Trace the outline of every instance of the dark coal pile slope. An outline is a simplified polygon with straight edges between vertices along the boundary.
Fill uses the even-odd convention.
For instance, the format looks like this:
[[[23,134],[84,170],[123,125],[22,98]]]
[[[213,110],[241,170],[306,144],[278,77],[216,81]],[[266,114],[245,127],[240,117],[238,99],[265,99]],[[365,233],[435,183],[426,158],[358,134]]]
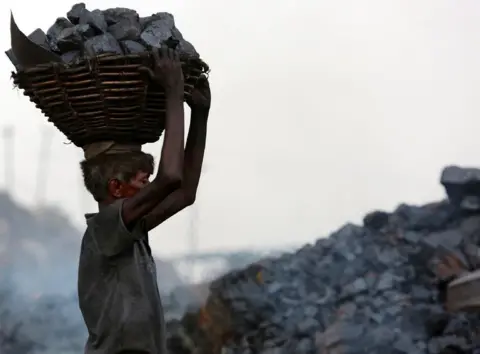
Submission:
[[[171,13],[161,12],[141,18],[135,10],[126,8],[112,8],[101,11],[97,9],[91,11],[87,9],[84,3],[79,3],[74,5],[66,17],[59,17],[49,29],[46,34],[39,28],[29,35],[30,40],[48,50],[61,56],[62,60],[68,64],[75,64],[85,57],[93,57],[104,53],[117,54],[134,54],[165,46],[176,50],[181,54],[198,58],[198,54],[192,44],[184,39],[182,34],[175,25],[174,17]],[[19,69],[19,65],[11,50],[6,53],[15,66]]]
[[[347,224],[329,237],[306,246],[294,253],[256,263],[241,271],[230,273],[210,284],[211,295],[202,311],[185,316],[181,322],[169,324],[181,333],[176,342],[178,353],[227,354],[319,354],[421,354],[474,353],[474,330],[480,328],[480,314],[450,314],[444,309],[445,285],[452,274],[478,267],[480,260],[480,170],[465,170],[447,167],[442,176],[442,182],[446,187],[450,200],[421,206],[400,205],[393,213],[378,211],[366,215],[363,226]]]
[[[200,311],[192,311],[179,320],[170,320],[168,324],[170,353],[175,354],[399,354],[475,354],[480,318],[479,314],[449,313],[445,310],[445,285],[454,275],[466,270],[479,268],[480,262],[480,170],[449,168],[441,175],[449,200],[418,207],[401,205],[392,213],[377,211],[366,215],[363,226],[347,224],[328,238],[320,240],[293,253],[255,263],[242,270],[229,273],[209,285],[190,290],[190,303],[208,297]],[[0,273],[0,354],[65,354],[82,353],[86,333],[74,295],[37,294],[36,289],[24,284],[29,278],[18,278],[18,274],[27,274],[23,269],[21,260],[32,258],[32,239],[53,237],[53,244],[61,241],[53,229],[44,233],[36,216],[18,207],[6,197],[0,195],[0,216],[9,211],[8,217],[0,220],[0,233],[10,235],[1,245],[3,261],[6,252],[11,254],[9,260],[17,260],[16,271]],[[53,254],[42,258],[40,253],[36,266],[30,265],[32,283],[43,284],[35,278],[45,277],[42,266]],[[168,311],[170,298],[164,297]],[[56,262],[64,262],[63,258],[57,258]]]

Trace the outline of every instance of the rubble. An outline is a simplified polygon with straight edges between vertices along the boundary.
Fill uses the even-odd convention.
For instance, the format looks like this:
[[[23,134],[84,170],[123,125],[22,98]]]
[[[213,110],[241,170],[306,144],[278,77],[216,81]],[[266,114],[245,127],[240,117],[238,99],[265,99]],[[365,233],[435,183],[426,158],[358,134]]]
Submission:
[[[184,39],[182,33],[176,28],[173,15],[166,12],[159,12],[150,16],[142,17],[133,9],[123,8],[111,8],[104,11],[97,9],[91,11],[87,9],[84,3],[76,3],[65,17],[59,17],[48,30],[44,40],[46,44],[38,43],[38,40],[31,40],[52,52],[60,55],[64,62],[68,64],[76,64],[80,59],[106,53],[117,54],[130,54],[166,46],[176,50],[182,55],[200,57],[192,44]],[[10,49],[6,54],[18,70],[22,67]],[[66,54],[72,51],[79,51],[80,55],[73,61],[71,54]],[[126,39],[130,42],[125,44]]]
[[[369,353],[374,354],[421,354],[471,353],[480,348],[473,329],[480,327],[480,313],[449,313],[445,308],[445,282],[451,280],[452,259],[459,271],[474,269],[480,262],[480,214],[472,213],[475,209],[464,207],[456,201],[472,195],[472,190],[465,186],[471,184],[473,176],[480,176],[480,170],[457,169],[453,175],[451,167],[444,169],[442,180],[449,187],[455,183],[454,200],[447,200],[422,206],[401,205],[393,212],[378,211],[366,215],[363,226],[347,224],[331,235],[293,253],[255,263],[240,271],[229,273],[210,284],[210,296],[201,311],[188,314],[182,320],[187,337],[197,345],[196,354],[292,353],[303,354]],[[192,317],[197,325],[191,327]]]
[[[480,313],[449,313],[445,307],[445,285],[462,272],[477,268],[480,263],[480,212],[466,208],[456,202],[473,193],[465,186],[471,179],[454,179],[457,189],[454,200],[445,200],[421,206],[400,205],[393,212],[375,211],[365,216],[363,225],[346,224],[328,237],[305,246],[295,252],[264,259],[220,277],[208,285],[163,297],[168,321],[168,344],[171,354],[403,354],[475,354],[479,349],[477,330],[480,325]],[[197,294],[187,301],[193,306],[173,309],[175,300],[182,301],[185,294]],[[24,336],[22,343],[27,348],[36,337]],[[77,343],[75,335],[69,334],[69,343]],[[76,328],[73,322],[67,322],[65,328]],[[56,350],[43,354],[68,353]],[[21,354],[34,354],[26,349]],[[450,177],[441,181],[453,181]],[[60,317],[54,321],[66,321]],[[449,173],[447,168],[442,175]]]

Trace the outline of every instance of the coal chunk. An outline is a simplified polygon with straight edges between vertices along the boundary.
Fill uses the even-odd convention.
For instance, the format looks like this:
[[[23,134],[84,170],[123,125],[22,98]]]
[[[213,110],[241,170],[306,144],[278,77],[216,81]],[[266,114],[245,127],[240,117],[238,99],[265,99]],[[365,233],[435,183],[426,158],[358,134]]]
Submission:
[[[76,26],[64,29],[59,36],[57,41],[57,45],[60,51],[64,53],[74,50],[79,50],[83,47],[83,43],[85,39],[90,37],[94,34],[92,29],[89,25],[85,24],[86,25],[76,25]]]
[[[50,50],[48,42],[48,39],[45,33],[40,29],[37,29],[31,33],[28,37],[33,43],[37,44],[46,49]]]
[[[150,16],[144,17],[139,17],[139,22],[142,30],[144,30],[149,24],[155,20],[155,19],[154,15]]]
[[[376,211],[366,215],[363,220],[364,226],[371,229],[375,230],[379,230],[381,229],[388,224],[389,216],[389,214],[385,212],[381,211]]]
[[[152,14],[151,16],[143,17],[140,18],[139,21],[142,27],[142,29],[145,29],[151,22],[159,20],[165,22],[167,26],[171,28],[175,27],[175,24],[174,17],[171,13],[165,12],[160,12],[158,13]]]
[[[87,24],[82,24],[84,25],[76,25],[75,28],[80,34],[85,40],[96,35],[95,31],[94,28]]]
[[[171,31],[172,31],[172,37],[175,39],[179,40],[183,40],[183,36],[181,32],[174,26]]]
[[[53,51],[59,52],[60,50],[58,47],[58,38],[65,29],[74,27],[74,26],[68,19],[61,17],[55,21],[55,22],[47,31],[47,38],[49,46]]]
[[[139,21],[135,18],[131,17],[127,17],[122,19],[118,22],[108,28],[108,32],[109,32],[118,40],[135,40],[140,38],[141,31],[141,27]]]
[[[93,37],[89,39],[85,42],[84,47],[85,51],[88,56],[93,56],[107,53],[118,54],[123,54],[122,48],[119,43],[111,34],[107,32],[107,33]]]
[[[176,50],[178,46],[180,42],[180,41],[175,39],[172,37],[171,37],[164,41],[162,45],[164,45],[171,49]]]
[[[79,62],[81,58],[81,52],[77,50],[78,51],[70,51],[63,54],[62,55],[61,57],[63,62],[67,64],[75,64]]]
[[[85,3],[76,3],[78,4],[74,4],[71,9],[67,14],[68,21],[69,19],[72,24],[79,24],[80,19],[82,11],[86,9]]]
[[[152,22],[157,21],[163,21],[164,27],[168,29],[171,33],[171,38],[179,41],[183,39],[182,33],[176,28],[174,19],[173,15],[167,12],[160,12],[149,16],[140,18],[140,24],[142,31],[146,29]]]
[[[173,26],[170,21],[160,20],[155,20],[149,24],[141,34],[141,38],[144,43],[149,47],[157,48],[161,48],[162,44],[170,38],[172,37],[172,32]]]
[[[441,183],[444,187],[451,203],[460,209],[466,211],[480,212],[480,169],[472,168],[463,168],[456,166],[447,166],[442,172],[441,179]]]
[[[111,9],[104,10],[103,13],[106,21],[109,26],[117,23],[126,18],[134,18],[139,19],[139,17],[138,13],[134,10],[126,8],[109,8]]]
[[[141,44],[135,41],[131,40],[125,40],[120,43],[124,52],[127,54],[131,54],[144,52],[148,50]]]
[[[102,34],[106,32],[108,26],[104,16],[103,12],[99,10],[90,11],[84,8],[80,13],[79,24],[87,24],[91,26],[95,30],[95,34]]]

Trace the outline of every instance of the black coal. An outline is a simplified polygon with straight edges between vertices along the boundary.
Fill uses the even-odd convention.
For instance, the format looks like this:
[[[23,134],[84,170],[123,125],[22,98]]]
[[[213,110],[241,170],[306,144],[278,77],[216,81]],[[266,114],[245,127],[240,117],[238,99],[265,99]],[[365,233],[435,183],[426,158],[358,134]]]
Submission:
[[[84,3],[77,3],[67,14],[67,18],[59,17],[49,29],[46,34],[38,29],[29,36],[32,41],[61,56],[65,64],[76,64],[83,58],[107,53],[116,54],[128,54],[144,52],[154,48],[168,47],[179,51],[179,53],[198,57],[198,53],[190,42],[186,41],[176,26],[173,15],[165,12],[161,12],[142,18],[134,9],[120,8],[113,8],[105,10],[88,10]],[[13,64],[19,69],[21,68],[11,51],[7,51],[7,55]],[[42,36],[38,38],[39,30]]]
[[[169,347],[172,354],[348,354],[476,354],[479,349],[477,332],[480,327],[480,313],[448,313],[445,308],[445,292],[452,275],[444,271],[448,259],[455,259],[464,271],[480,267],[480,206],[475,201],[480,198],[480,170],[449,167],[443,172],[441,181],[451,199],[420,206],[401,205],[393,212],[375,211],[367,215],[362,226],[347,224],[331,235],[292,253],[259,261],[241,270],[233,271],[212,282],[203,292],[209,296],[204,303],[196,291],[181,289],[164,298],[168,319]],[[35,354],[80,353],[85,334],[80,317],[72,316],[68,309],[77,304],[74,297],[45,298],[34,305],[25,306],[23,300],[6,292],[0,299],[0,353]],[[31,323],[44,325],[49,330],[33,335]],[[198,305],[184,314],[185,306],[179,306],[176,301]],[[53,336],[57,339],[53,344],[47,345]]]
[[[427,354],[472,353],[480,349],[475,334],[480,326],[480,313],[448,313],[445,308],[445,286],[452,277],[444,272],[446,259],[453,258],[466,270],[476,269],[480,263],[480,205],[471,201],[480,199],[480,171],[450,167],[442,173],[442,181],[453,201],[443,201],[422,206],[401,205],[393,212],[377,211],[366,215],[363,226],[347,224],[331,235],[293,253],[255,263],[243,270],[227,274],[210,285],[210,295],[203,311],[185,316],[180,322],[184,331],[179,337],[187,335],[197,348],[195,353],[210,354],[254,354],[313,354],[317,353],[334,354]]]

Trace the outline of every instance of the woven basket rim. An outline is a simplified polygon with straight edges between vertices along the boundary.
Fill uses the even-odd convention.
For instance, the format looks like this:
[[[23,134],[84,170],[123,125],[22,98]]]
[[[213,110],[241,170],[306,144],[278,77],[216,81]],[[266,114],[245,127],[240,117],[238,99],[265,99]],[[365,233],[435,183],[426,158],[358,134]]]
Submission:
[[[99,63],[118,60],[133,60],[147,57],[152,58],[152,50],[139,53],[127,54],[104,53],[96,56],[84,57],[79,61],[73,64],[70,64],[62,62],[52,62],[40,64],[27,68],[23,68],[17,71],[12,71],[12,76],[22,74],[29,75],[44,71],[53,68],[70,68],[83,67],[87,64],[92,67],[95,63]],[[198,56],[190,55],[182,53],[184,54],[180,54],[180,62],[196,62],[202,66],[207,76],[210,71],[209,66]]]

